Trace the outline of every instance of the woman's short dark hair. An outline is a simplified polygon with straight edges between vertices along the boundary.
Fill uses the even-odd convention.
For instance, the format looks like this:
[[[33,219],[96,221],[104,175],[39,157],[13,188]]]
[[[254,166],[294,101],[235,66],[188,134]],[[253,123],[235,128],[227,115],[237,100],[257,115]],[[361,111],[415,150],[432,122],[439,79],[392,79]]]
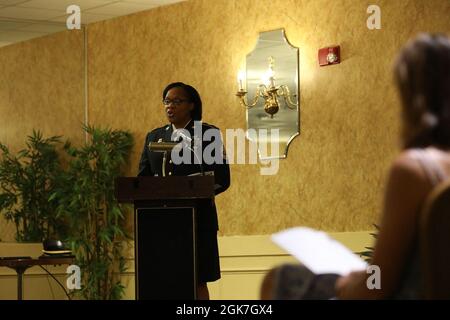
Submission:
[[[183,89],[188,97],[189,101],[193,103],[194,107],[191,113],[192,120],[199,121],[202,119],[202,102],[199,94],[195,88],[189,85],[185,84],[181,82],[170,83],[164,90],[163,93],[163,98],[164,100],[169,90],[173,88],[178,87],[183,88]]]
[[[403,141],[406,148],[415,147],[425,147],[431,145],[450,147],[450,40],[445,34],[421,34],[405,46],[399,54],[395,67],[395,77],[402,101],[404,133]]]

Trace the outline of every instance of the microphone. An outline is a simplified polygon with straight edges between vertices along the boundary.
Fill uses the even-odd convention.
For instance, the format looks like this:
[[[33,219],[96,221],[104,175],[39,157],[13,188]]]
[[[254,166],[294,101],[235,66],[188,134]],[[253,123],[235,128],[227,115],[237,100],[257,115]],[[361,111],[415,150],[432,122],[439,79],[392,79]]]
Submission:
[[[198,147],[202,145],[202,143],[200,139],[196,136],[191,137],[191,136],[186,134],[184,129],[178,129],[173,132],[173,135],[174,133],[176,139],[181,137],[183,141],[182,142],[183,145],[189,150],[193,153],[198,163],[201,173],[202,176],[206,175],[205,174],[202,162],[199,157],[197,153],[198,151]],[[201,152],[201,147],[200,150]]]
[[[192,144],[193,140],[190,136],[188,136],[181,130],[177,131],[176,132],[177,137],[180,137],[185,141]]]
[[[200,139],[196,136],[195,135],[192,137],[189,135],[185,135],[187,134],[183,131],[185,130],[174,130],[175,138],[179,138],[181,137],[183,141],[188,143],[191,144],[196,142],[200,142]]]

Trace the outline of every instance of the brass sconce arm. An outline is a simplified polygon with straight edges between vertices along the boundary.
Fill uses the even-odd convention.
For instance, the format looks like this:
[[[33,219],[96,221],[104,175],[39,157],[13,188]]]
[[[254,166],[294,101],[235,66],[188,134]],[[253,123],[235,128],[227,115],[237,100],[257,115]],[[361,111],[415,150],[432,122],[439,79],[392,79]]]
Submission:
[[[285,105],[291,109],[296,109],[298,106],[298,102],[293,102],[291,98],[292,96],[288,87],[289,86],[283,85],[281,85],[278,89],[277,94],[279,97],[283,97],[286,103],[287,104]]]
[[[236,94],[239,98],[241,105],[249,109],[255,106],[256,105],[259,98],[259,95],[257,91],[253,99],[252,103],[249,104],[247,101],[246,96],[248,92],[243,89],[239,89],[239,90]]]
[[[279,111],[279,106],[278,97],[283,97],[287,105],[290,109],[294,109],[299,105],[292,101],[291,96],[289,89],[286,85],[282,85],[278,87],[273,86],[273,81],[268,87],[263,84],[258,85],[256,89],[255,95],[251,103],[247,102],[246,96],[248,92],[241,88],[239,90],[235,95],[239,97],[241,105],[242,105],[248,109],[253,108],[258,102],[259,98],[263,98],[264,102],[264,109],[271,117]]]

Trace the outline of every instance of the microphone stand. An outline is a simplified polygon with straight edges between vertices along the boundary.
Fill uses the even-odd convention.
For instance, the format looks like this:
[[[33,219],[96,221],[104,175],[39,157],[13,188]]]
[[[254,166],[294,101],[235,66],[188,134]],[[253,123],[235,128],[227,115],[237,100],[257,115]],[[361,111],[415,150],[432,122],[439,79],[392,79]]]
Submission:
[[[202,162],[199,158],[196,151],[198,147],[195,142],[198,141],[198,137],[195,136],[195,133],[193,138],[183,133],[183,131],[179,131],[177,136],[182,138],[183,147],[184,146],[186,146],[188,150],[189,150],[193,153],[195,157],[198,162],[202,176],[206,176],[205,175],[203,167]],[[190,146],[194,145],[194,149]]]
[[[166,176],[165,173],[166,170],[165,170],[167,158],[167,151],[164,151],[163,154],[162,170],[162,176],[164,177]]]
[[[198,161],[199,166],[201,171],[201,175],[204,176],[205,176],[205,175],[202,163],[195,150],[188,145],[186,143],[187,148],[192,152]],[[198,148],[197,146],[196,148]]]

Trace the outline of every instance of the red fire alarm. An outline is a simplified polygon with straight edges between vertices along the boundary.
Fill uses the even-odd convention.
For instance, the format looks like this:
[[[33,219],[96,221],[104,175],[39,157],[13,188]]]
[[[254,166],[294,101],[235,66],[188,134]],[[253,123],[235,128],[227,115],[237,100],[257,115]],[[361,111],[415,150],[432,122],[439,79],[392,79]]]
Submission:
[[[318,53],[319,63],[320,66],[325,66],[335,64],[339,64],[340,62],[340,46],[336,46],[334,47],[328,47],[320,49]]]

